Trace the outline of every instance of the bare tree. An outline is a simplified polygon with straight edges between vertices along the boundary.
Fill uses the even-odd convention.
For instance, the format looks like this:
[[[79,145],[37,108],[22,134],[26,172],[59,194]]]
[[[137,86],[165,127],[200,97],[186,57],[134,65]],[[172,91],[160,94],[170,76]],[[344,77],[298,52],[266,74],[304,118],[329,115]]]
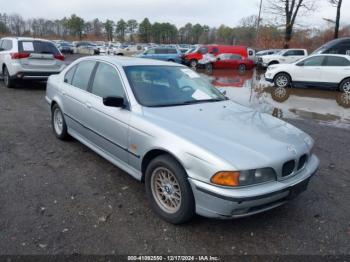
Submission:
[[[278,16],[283,19],[285,27],[284,44],[284,48],[289,48],[289,43],[293,36],[293,31],[296,21],[298,14],[302,11],[310,11],[314,10],[314,6],[315,0],[269,0],[269,9],[270,13]]]
[[[339,34],[340,20],[341,14],[342,0],[329,0],[329,1],[333,6],[337,7],[337,12],[336,16],[335,25],[334,37],[335,39],[338,38]]]

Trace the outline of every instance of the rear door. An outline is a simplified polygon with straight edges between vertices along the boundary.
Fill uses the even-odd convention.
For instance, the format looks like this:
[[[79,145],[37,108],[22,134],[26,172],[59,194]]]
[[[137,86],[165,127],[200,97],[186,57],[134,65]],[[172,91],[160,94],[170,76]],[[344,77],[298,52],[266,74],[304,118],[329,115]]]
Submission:
[[[64,80],[64,84],[60,87],[63,100],[63,109],[67,123],[69,129],[70,129],[78,135],[89,139],[91,135],[87,128],[87,124],[89,117],[88,99],[91,94],[87,91],[90,81],[91,76],[96,64],[96,61],[83,61],[71,68],[65,75]]]
[[[347,59],[343,57],[337,56],[326,56],[325,59],[324,65],[322,69],[322,73],[321,75],[323,82],[328,83],[338,84],[344,79],[348,77],[350,77],[350,61]]]
[[[19,61],[24,69],[36,71],[59,71],[62,69],[63,63],[62,61],[64,58],[59,51],[56,46],[52,43],[47,41],[33,40],[22,40],[18,42],[18,52],[23,53],[29,53],[29,58],[20,59]]]
[[[128,162],[128,141],[127,141],[130,112],[128,108],[124,108],[108,107],[103,104],[103,97],[123,97],[126,102],[127,98],[120,75],[116,68],[112,65],[103,62],[99,62],[91,84],[91,94],[88,100],[88,113],[89,117],[87,121],[87,125],[93,132],[90,137],[92,142],[96,145],[109,153],[113,157],[124,162]]]

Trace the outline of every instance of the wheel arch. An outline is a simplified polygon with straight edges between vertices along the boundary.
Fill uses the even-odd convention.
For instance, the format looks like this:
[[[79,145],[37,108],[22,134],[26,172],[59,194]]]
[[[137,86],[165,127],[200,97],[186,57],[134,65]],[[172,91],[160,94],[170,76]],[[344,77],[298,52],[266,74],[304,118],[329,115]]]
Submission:
[[[339,90],[341,86],[341,85],[345,80],[350,79],[350,76],[348,76],[344,78],[339,82],[338,87]]]
[[[281,63],[277,60],[274,60],[270,62],[269,61],[268,65],[276,64],[280,64]]]
[[[281,74],[283,73],[284,74],[288,75],[290,79],[290,80],[292,84],[292,79],[293,81],[291,74],[285,71],[281,71],[279,72],[274,75],[273,81],[275,81],[276,77]]]
[[[186,173],[186,170],[183,163],[179,159],[179,158],[175,156],[176,155],[167,150],[160,148],[156,148],[148,151],[143,157],[141,163],[141,172],[142,176],[141,177],[141,181],[144,182],[145,174],[147,167],[152,160],[161,155],[167,155],[171,157],[179,163],[185,171]]]

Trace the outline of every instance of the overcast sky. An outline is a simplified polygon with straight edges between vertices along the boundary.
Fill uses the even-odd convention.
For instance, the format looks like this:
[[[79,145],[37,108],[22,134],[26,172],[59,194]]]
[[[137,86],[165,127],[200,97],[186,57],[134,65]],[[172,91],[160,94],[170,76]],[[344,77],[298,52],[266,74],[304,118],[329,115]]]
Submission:
[[[108,18],[116,21],[122,18],[127,20],[133,18],[140,21],[147,16],[151,21],[168,22],[181,26],[188,22],[206,24],[210,26],[218,26],[222,24],[233,26],[237,25],[241,18],[258,13],[258,8],[260,0],[92,0],[11,0],[0,0],[0,12],[13,13],[17,13],[21,15],[25,18],[40,17],[51,19],[61,18],[74,13],[82,17],[87,20],[98,18],[104,20]],[[318,3],[318,11],[306,18],[300,18],[299,23],[321,27],[326,24],[322,18],[334,18],[336,10],[329,5],[327,0],[316,0]],[[350,23],[350,5],[350,0],[343,0],[342,23]],[[266,11],[267,10],[263,10],[263,18]],[[267,2],[267,0],[262,1]]]

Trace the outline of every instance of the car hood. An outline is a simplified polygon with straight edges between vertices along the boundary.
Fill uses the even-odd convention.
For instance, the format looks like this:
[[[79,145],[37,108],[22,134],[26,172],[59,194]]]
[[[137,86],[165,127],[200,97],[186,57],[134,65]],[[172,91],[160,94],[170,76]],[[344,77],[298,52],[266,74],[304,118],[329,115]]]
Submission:
[[[227,101],[172,107],[152,108],[144,108],[144,117],[161,128],[176,135],[181,138],[215,155],[226,161],[238,169],[243,170],[251,168],[257,168],[288,159],[294,159],[297,155],[301,155],[309,151],[313,144],[312,138],[302,131],[287,123],[270,115],[257,112],[249,108],[229,100]],[[184,149],[191,154],[191,147]]]

